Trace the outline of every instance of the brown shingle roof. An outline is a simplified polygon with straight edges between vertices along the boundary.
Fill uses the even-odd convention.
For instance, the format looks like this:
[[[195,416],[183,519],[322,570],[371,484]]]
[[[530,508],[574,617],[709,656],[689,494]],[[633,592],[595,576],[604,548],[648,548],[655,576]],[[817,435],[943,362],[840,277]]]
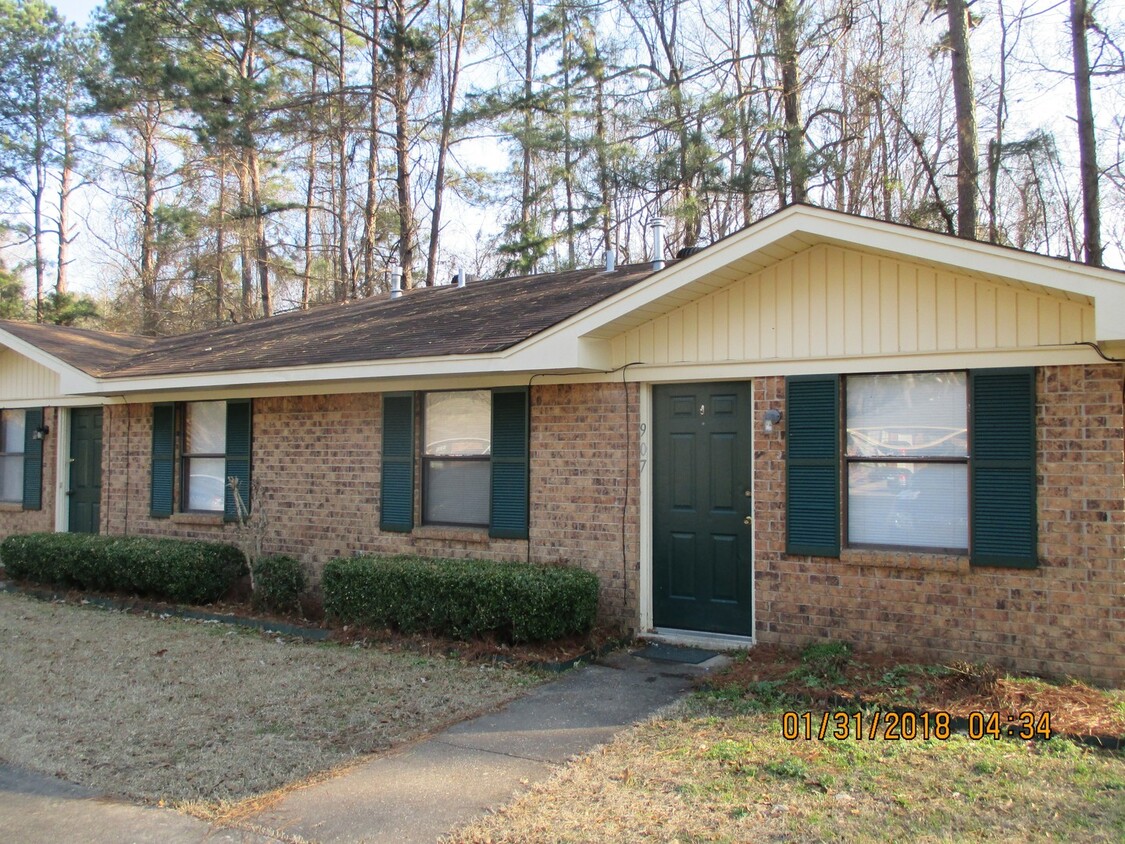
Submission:
[[[90,375],[97,377],[103,375],[137,353],[150,347],[155,341],[149,338],[84,329],[52,325],[0,320],[0,328]]]
[[[464,288],[449,286],[413,289],[397,299],[382,296],[282,314],[271,318],[154,340],[24,323],[0,323],[1,327],[94,375],[117,378],[188,374],[452,355],[481,354],[505,350],[650,276],[653,272],[649,264],[621,266],[611,273],[595,269],[471,282]]]

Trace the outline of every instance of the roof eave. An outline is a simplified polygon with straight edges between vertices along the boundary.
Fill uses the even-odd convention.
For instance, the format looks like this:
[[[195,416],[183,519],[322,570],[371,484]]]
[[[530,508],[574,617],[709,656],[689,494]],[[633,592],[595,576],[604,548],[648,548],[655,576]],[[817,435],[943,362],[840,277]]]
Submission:
[[[185,392],[263,386],[324,385],[339,382],[370,381],[399,381],[460,376],[507,375],[519,373],[565,374],[599,371],[608,366],[610,351],[607,343],[581,341],[528,350],[525,343],[499,352],[467,356],[457,355],[272,368],[93,379],[75,394],[90,395],[118,395]]]

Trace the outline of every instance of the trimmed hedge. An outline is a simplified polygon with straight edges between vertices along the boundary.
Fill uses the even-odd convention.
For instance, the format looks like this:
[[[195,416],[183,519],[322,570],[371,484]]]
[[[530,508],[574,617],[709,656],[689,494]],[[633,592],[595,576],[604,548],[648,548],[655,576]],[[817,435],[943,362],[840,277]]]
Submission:
[[[209,603],[219,599],[246,569],[245,556],[236,546],[211,542],[139,537],[120,537],[58,533],[11,535],[0,544],[0,558],[8,577],[64,587],[130,593],[196,604]]]
[[[285,555],[269,555],[258,559],[254,564],[254,590],[252,596],[252,603],[256,608],[284,612],[300,610],[300,596],[306,586],[305,574],[300,562],[293,557]]]
[[[599,585],[596,575],[578,568],[489,561],[437,559],[405,555],[384,557],[369,556],[333,559],[326,564],[322,580],[326,614],[337,621],[373,627],[387,627],[406,633],[424,632],[465,639],[492,633],[512,642],[544,641],[591,630],[596,616]]]

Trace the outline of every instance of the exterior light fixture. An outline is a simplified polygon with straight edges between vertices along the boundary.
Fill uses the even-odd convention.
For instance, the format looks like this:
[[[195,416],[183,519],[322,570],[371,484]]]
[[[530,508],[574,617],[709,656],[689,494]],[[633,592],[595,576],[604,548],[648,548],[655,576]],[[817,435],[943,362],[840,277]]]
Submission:
[[[773,432],[775,425],[781,421],[782,417],[782,413],[780,410],[771,408],[763,414],[763,431],[768,434]]]
[[[33,430],[33,439],[43,441],[50,432],[49,426],[41,425]]]

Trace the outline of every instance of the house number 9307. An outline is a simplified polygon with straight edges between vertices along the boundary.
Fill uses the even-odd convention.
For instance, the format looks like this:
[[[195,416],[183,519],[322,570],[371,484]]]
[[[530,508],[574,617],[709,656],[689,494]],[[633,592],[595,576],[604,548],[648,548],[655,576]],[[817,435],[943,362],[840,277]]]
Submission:
[[[642,475],[647,464],[648,444],[646,438],[647,426],[644,422],[639,425],[639,443],[638,447],[639,459],[639,470]]]

